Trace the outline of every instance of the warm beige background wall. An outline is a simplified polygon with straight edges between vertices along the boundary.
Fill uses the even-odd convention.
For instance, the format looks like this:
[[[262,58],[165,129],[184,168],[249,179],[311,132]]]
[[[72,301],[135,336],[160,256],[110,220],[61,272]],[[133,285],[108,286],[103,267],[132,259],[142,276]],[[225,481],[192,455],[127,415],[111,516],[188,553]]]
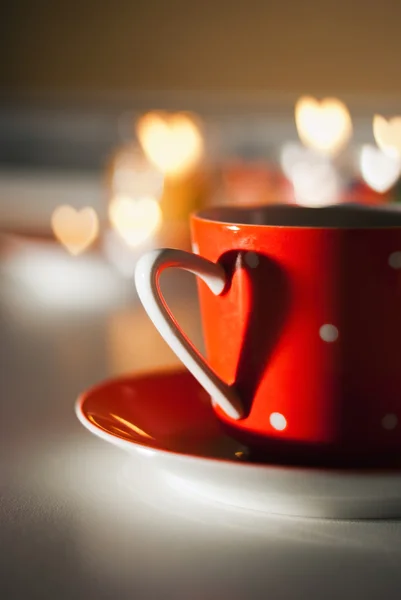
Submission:
[[[2,85],[12,91],[22,90],[81,91],[114,90],[118,91],[191,89],[196,90],[269,90],[279,92],[376,92],[386,94],[401,94],[401,0],[304,0],[246,0],[132,0],[128,1],[92,0],[15,0],[2,10],[3,16],[1,20]]]

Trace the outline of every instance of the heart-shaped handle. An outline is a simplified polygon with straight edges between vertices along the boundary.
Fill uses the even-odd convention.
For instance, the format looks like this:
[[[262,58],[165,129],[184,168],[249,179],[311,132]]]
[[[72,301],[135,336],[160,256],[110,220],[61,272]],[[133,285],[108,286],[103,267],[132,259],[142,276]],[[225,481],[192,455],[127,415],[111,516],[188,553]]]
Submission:
[[[168,268],[181,268],[193,273],[201,278],[215,295],[220,295],[224,290],[226,283],[226,275],[222,266],[197,255],[180,250],[172,249],[158,249],[147,253],[140,258],[135,268],[135,282],[139,297],[148,315],[164,339],[187,368],[210,395],[215,403],[231,418],[237,420],[243,416],[244,412],[241,402],[234,388],[220,379],[207,363],[176,323],[160,291],[159,278],[162,271]]]

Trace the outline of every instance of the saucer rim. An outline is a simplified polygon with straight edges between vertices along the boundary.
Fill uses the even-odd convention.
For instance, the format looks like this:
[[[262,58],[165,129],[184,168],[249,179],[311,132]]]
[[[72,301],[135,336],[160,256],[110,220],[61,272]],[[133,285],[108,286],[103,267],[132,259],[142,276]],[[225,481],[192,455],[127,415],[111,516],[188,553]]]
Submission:
[[[152,375],[178,375],[189,372],[185,369],[174,366],[161,368],[146,369],[127,374],[105,379],[89,387],[78,396],[74,404],[74,411],[81,424],[91,433],[105,441],[126,451],[145,451],[152,454],[161,454],[165,457],[178,459],[184,462],[195,461],[199,463],[219,465],[236,469],[240,467],[249,470],[264,472],[274,470],[278,471],[289,470],[294,473],[323,473],[327,475],[345,477],[358,477],[362,478],[371,477],[384,478],[382,476],[400,478],[401,470],[393,467],[385,468],[367,468],[363,469],[353,468],[348,469],[334,468],[326,469],[322,467],[278,464],[270,463],[255,463],[244,461],[236,462],[229,458],[212,456],[204,456],[151,446],[123,438],[114,433],[108,432],[88,419],[83,410],[83,406],[86,400],[104,387],[139,379],[152,377]]]
[[[202,456],[190,453],[185,453],[144,444],[138,441],[137,442],[120,437],[118,434],[109,432],[103,429],[89,420],[82,409],[83,405],[88,398],[104,387],[117,384],[123,384],[142,377],[147,378],[153,375],[178,375],[189,372],[186,369],[174,367],[163,368],[137,371],[132,374],[123,375],[106,379],[90,387],[79,395],[76,400],[74,406],[74,411],[81,424],[94,435],[115,446],[117,446],[127,451],[133,450],[138,451],[144,450],[146,453],[161,454],[165,457],[179,459],[185,462],[196,460],[194,461],[205,463],[223,464],[229,467],[247,464],[248,467],[264,467],[268,466],[271,468],[280,467],[280,465],[265,465],[261,464],[240,462],[236,463],[230,459],[224,457],[206,456]]]

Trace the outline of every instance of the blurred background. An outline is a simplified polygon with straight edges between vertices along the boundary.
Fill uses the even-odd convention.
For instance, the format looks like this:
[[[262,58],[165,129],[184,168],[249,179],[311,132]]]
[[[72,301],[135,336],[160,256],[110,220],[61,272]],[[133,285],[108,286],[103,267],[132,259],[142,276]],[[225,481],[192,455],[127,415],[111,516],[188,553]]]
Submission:
[[[205,0],[199,3],[170,0],[15,0],[2,4],[0,27],[0,396],[1,545],[7,549],[0,562],[3,598],[154,598],[170,584],[176,598],[193,597],[193,582],[210,581],[208,598],[224,590],[237,598],[246,584],[232,577],[234,554],[228,549],[237,548],[241,574],[253,581],[271,565],[274,573],[287,573],[288,566],[299,562],[308,579],[280,578],[308,594],[323,573],[354,572],[354,583],[345,588],[345,596],[365,582],[373,594],[393,587],[397,535],[379,534],[373,529],[348,531],[288,527],[288,536],[281,523],[272,523],[274,552],[269,552],[262,537],[252,551],[245,535],[250,520],[241,515],[234,528],[228,515],[230,537],[219,542],[217,527],[211,552],[203,529],[195,543],[185,522],[181,536],[174,520],[135,508],[127,486],[118,483],[124,457],[84,430],[74,415],[74,401],[82,391],[108,377],[175,365],[179,362],[148,319],[136,294],[132,277],[137,257],[152,246],[171,246],[191,250],[187,217],[195,209],[217,203],[260,204],[278,202],[317,206],[347,201],[398,206],[401,196],[401,85],[399,61],[401,54],[401,2],[397,0],[246,0]],[[178,322],[199,349],[203,348],[194,276],[173,268],[162,280],[162,291]],[[139,477],[132,485],[146,498],[146,478]],[[317,561],[325,544],[330,550],[323,570]],[[163,510],[165,498],[160,493],[152,502]],[[251,557],[251,569],[244,569],[244,553]],[[227,559],[220,570],[219,556]],[[305,540],[312,541],[307,555]]]
[[[135,346],[127,356],[120,333],[142,327],[143,312],[139,321],[128,321],[137,302],[132,280],[136,258],[148,248],[164,245],[190,249],[188,215],[197,208],[217,203],[260,204],[278,202],[317,206],[350,201],[371,204],[397,204],[401,198],[401,81],[399,77],[401,3],[385,0],[379,5],[371,0],[286,2],[257,0],[235,3],[223,0],[193,6],[182,0],[56,2],[17,0],[2,9],[0,44],[2,53],[0,119],[0,258],[3,308],[21,320],[21,311],[40,312],[47,324],[52,314],[83,313],[87,316],[112,309],[115,352],[123,357],[113,367],[113,372],[134,366]],[[183,306],[193,306],[185,293],[186,277],[179,275]],[[139,367],[155,362],[151,339],[148,362],[139,352]],[[178,311],[180,294],[171,292]],[[160,362],[174,360],[167,350]],[[172,276],[170,286],[177,289]]]

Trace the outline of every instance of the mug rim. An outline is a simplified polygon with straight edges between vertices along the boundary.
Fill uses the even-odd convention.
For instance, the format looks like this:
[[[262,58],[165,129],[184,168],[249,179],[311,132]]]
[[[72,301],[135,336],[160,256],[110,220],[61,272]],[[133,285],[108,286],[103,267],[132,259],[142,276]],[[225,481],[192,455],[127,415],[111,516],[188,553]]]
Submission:
[[[364,205],[359,203],[346,203],[334,204],[321,207],[310,207],[287,203],[274,203],[263,205],[251,205],[217,204],[191,212],[191,220],[203,223],[222,225],[235,231],[235,227],[247,228],[248,227],[266,229],[277,228],[322,230],[327,229],[335,230],[340,229],[348,230],[357,229],[369,230],[378,229],[401,229],[401,207],[397,209],[391,205],[379,206]]]

